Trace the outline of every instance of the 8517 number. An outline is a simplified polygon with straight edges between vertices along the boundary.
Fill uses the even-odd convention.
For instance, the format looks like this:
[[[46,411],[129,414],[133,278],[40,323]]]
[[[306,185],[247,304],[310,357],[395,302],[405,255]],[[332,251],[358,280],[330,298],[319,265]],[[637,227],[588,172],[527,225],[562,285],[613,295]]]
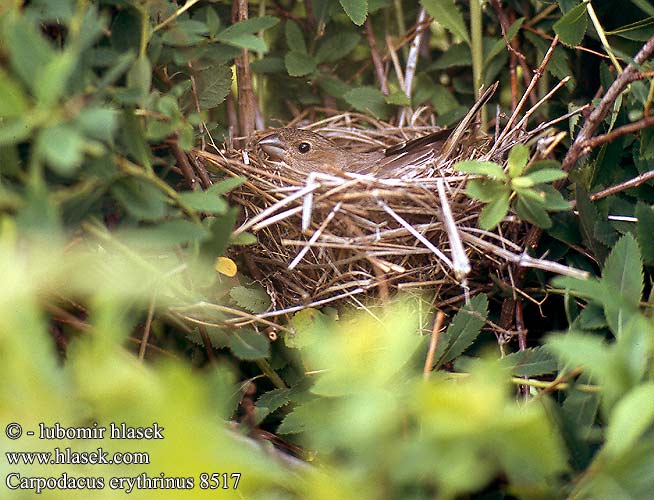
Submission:
[[[206,473],[201,473],[199,476],[199,487],[204,490],[227,489],[234,488],[232,489],[237,489],[241,477],[241,473],[214,473],[210,474]]]

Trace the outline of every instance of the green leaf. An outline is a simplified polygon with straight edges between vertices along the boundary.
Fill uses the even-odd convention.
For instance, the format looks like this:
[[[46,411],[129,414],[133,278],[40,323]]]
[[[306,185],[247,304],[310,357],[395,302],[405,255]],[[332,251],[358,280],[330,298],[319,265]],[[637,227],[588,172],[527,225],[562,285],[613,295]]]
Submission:
[[[271,304],[270,298],[264,289],[260,288],[250,288],[243,286],[237,286],[230,289],[229,295],[236,303],[240,307],[254,313],[261,313],[267,311]]]
[[[9,61],[12,67],[27,87],[33,90],[36,82],[42,69],[48,65],[55,55],[54,51],[37,29],[34,23],[28,20],[26,16],[17,15],[17,9],[4,17],[4,42],[10,54]]]
[[[214,108],[223,102],[231,90],[232,82],[232,72],[231,68],[223,64],[220,64],[212,66],[208,66],[202,69],[200,73],[201,77],[198,82],[198,98],[200,109],[206,110]]]
[[[484,294],[478,294],[467,304],[457,312],[448,328],[441,336],[438,348],[434,358],[437,360],[434,366],[435,370],[443,364],[451,361],[460,356],[474,341],[479,335],[488,313],[488,297]]]
[[[338,0],[346,13],[353,23],[360,26],[364,23],[367,16],[368,10],[368,0]]]
[[[111,191],[113,195],[134,218],[138,220],[154,220],[162,218],[165,214],[166,198],[164,194],[158,189],[145,181],[137,179],[130,178],[120,180],[111,187]]]
[[[543,205],[546,210],[551,211],[555,211],[570,210],[572,207],[569,201],[565,200],[560,192],[552,186],[548,185],[539,186],[539,190],[545,194],[544,203]]]
[[[264,335],[259,334],[252,330],[238,329],[240,330],[233,330],[229,335],[229,348],[236,357],[242,360],[254,360],[270,357],[270,343],[268,338]]]
[[[504,36],[500,37],[493,45],[486,56],[486,61],[488,61],[507,48],[506,40],[510,43],[515,36],[518,32],[526,18],[522,17],[513,22],[513,23],[506,32]]]
[[[290,402],[291,389],[285,389],[277,388],[279,389],[274,389],[263,394],[256,400],[255,407],[255,420],[258,425],[269,415],[276,410]]]
[[[514,179],[522,175],[529,159],[529,148],[522,144],[516,144],[509,153],[508,160],[508,176]]]
[[[146,96],[149,95],[152,76],[152,68],[149,60],[146,54],[138,57],[128,72],[127,77],[128,88],[136,91],[141,99],[145,99]]]
[[[146,141],[142,123],[132,109],[125,109],[123,113],[120,134],[122,143],[130,156],[139,164],[148,168],[151,166],[150,153],[150,149]]]
[[[422,0],[421,3],[430,15],[440,24],[456,36],[470,44],[470,39],[463,17],[458,9],[455,5],[453,0]]]
[[[97,106],[92,105],[81,110],[75,119],[76,126],[88,136],[92,138],[107,142],[111,142],[118,125],[118,113],[115,109]]]
[[[316,68],[315,60],[309,55],[302,52],[290,51],[285,56],[284,61],[288,74],[295,77],[304,76],[314,72]]]
[[[121,230],[122,235],[129,240],[131,244],[139,247],[157,249],[174,247],[180,245],[184,245],[196,241],[200,241],[204,239],[208,236],[208,232],[202,225],[185,220],[180,219],[176,220],[165,221],[155,225],[147,227],[141,226],[137,228]]]
[[[448,69],[453,67],[470,66],[472,65],[472,57],[470,47],[467,42],[460,42],[452,45],[432,63],[427,68],[428,71]]]
[[[592,300],[602,305],[606,300],[610,300],[611,295],[607,294],[607,290],[602,285],[600,281],[594,278],[589,278],[584,280],[566,276],[558,276],[552,279],[553,286],[572,291],[577,296]]]
[[[536,185],[548,182],[552,182],[567,177],[566,173],[560,170],[552,169],[542,169],[513,179],[513,184],[518,187],[532,187]]]
[[[362,112],[371,114],[377,118],[387,117],[390,109],[386,102],[385,97],[379,90],[373,87],[364,86],[354,88],[345,93],[343,97],[347,103],[357,110]]]
[[[469,197],[487,203],[506,195],[510,194],[508,186],[501,182],[489,179],[470,179],[466,186],[466,193]]]
[[[5,71],[0,68],[0,94],[2,97],[0,100],[0,118],[11,118],[20,116],[27,110],[28,104],[27,98],[24,93],[22,87],[11,78]]]
[[[355,49],[360,40],[360,36],[357,33],[349,32],[339,33],[324,40],[319,46],[315,56],[316,63],[321,64],[327,62],[336,62],[342,59]]]
[[[464,173],[482,175],[495,179],[502,180],[506,180],[507,176],[502,167],[502,166],[494,162],[477,160],[464,160],[466,161],[461,161],[454,164],[454,169],[460,172]]]
[[[387,96],[386,96],[385,100],[388,104],[402,106],[411,106],[411,100],[403,91],[399,90],[394,92]]]
[[[226,179],[215,182],[215,183],[206,191],[215,195],[223,195],[245,183],[247,179],[243,177],[231,177]]]
[[[638,245],[631,234],[626,234],[618,241],[605,261],[601,281],[609,293],[620,300],[604,301],[604,309],[609,326],[616,336],[620,335],[625,324],[638,309],[642,295],[643,285],[642,262]]]
[[[287,20],[285,24],[285,36],[288,48],[292,51],[296,52],[300,52],[304,54],[308,54],[305,40],[302,31],[296,22],[291,20]]]
[[[647,433],[651,433],[651,429],[654,422],[654,383],[648,382],[635,388],[625,395],[616,405],[613,409],[606,432],[606,442],[602,451],[610,456],[615,457],[622,455],[635,445]]]
[[[633,4],[637,6],[647,14],[650,16],[654,17],[654,6],[647,0],[630,0]]]
[[[204,222],[208,227],[211,237],[203,243],[201,249],[202,253],[212,259],[223,254],[228,244],[235,225],[238,212],[238,208],[234,207],[228,210],[225,214],[205,219]]]
[[[226,201],[220,197],[208,191],[190,191],[179,193],[180,198],[183,203],[193,209],[198,211],[212,213],[217,213],[222,214],[226,212],[228,205]]]
[[[85,143],[84,138],[77,129],[68,125],[62,124],[46,128],[41,131],[37,140],[37,148],[53,169],[59,174],[68,176],[72,174],[80,165],[83,159]]]
[[[510,196],[508,191],[501,196],[488,203],[481,211],[478,219],[479,227],[486,230],[490,230],[497,226],[507,214],[509,209]]]
[[[162,40],[164,44],[177,47],[188,47],[193,46],[205,40],[205,36],[209,31],[207,25],[203,22],[193,19],[177,19],[175,23],[171,24],[163,35]]]
[[[654,265],[654,205],[650,206],[640,201],[636,204],[635,215],[638,220],[636,231],[638,242],[643,254],[643,259],[646,264],[650,265]]]
[[[536,201],[529,197],[522,195],[517,198],[514,207],[517,214],[520,218],[538,226],[539,227],[546,229],[552,226],[552,221],[545,210],[543,201]]]
[[[16,144],[29,138],[32,132],[34,125],[27,120],[24,116],[21,116],[8,123],[4,123],[0,124],[0,146],[11,144]]]
[[[267,52],[268,48],[265,42],[253,34],[262,30],[267,29],[275,25],[279,22],[278,18],[270,16],[262,16],[260,17],[254,17],[234,24],[228,27],[217,35],[216,39],[224,43],[238,47],[261,52]]]
[[[574,46],[579,45],[586,33],[588,18],[587,20],[586,3],[584,1],[567,12],[557,21],[552,25],[555,32],[559,37],[562,43],[569,46]]]
[[[537,347],[515,352],[508,355],[501,359],[502,364],[511,370],[512,375],[516,376],[531,377],[555,372],[557,368],[557,364],[556,360],[548,351],[541,347]]]

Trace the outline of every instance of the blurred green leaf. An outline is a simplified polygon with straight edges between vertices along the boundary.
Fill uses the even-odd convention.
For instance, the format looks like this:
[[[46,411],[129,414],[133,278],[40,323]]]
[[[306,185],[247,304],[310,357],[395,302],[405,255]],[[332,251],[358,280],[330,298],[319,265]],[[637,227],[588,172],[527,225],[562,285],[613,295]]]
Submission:
[[[386,96],[385,100],[388,104],[402,106],[411,106],[411,100],[403,91],[399,90]]]
[[[304,76],[314,72],[316,68],[315,60],[309,55],[302,52],[291,51],[286,54],[284,60],[286,69],[289,75],[295,77]]]
[[[453,0],[421,0],[422,4],[429,14],[440,24],[459,38],[470,44],[470,38],[463,17],[458,9],[455,5]]]
[[[168,27],[162,38],[164,44],[175,46],[185,47],[194,45],[205,40],[205,37],[208,33],[208,28],[206,24],[195,19],[179,19]]]
[[[77,129],[68,125],[62,124],[45,128],[39,134],[37,141],[37,148],[53,169],[61,175],[71,175],[80,166],[84,156],[84,151],[85,143],[84,138]]]
[[[28,106],[27,98],[20,85],[11,79],[10,75],[0,68],[0,95],[2,95],[2,99],[0,99],[0,119],[5,118],[11,118],[21,116],[26,110]]]
[[[260,16],[251,18],[231,25],[216,35],[216,39],[227,44],[259,52],[267,52],[268,48],[265,42],[254,34],[260,31],[270,28],[279,22],[278,18],[270,16]]]
[[[238,306],[253,313],[261,313],[266,311],[271,306],[271,302],[270,298],[264,289],[255,287],[236,286],[230,289],[230,297],[236,302]]]
[[[130,69],[127,75],[127,79],[128,87],[136,91],[140,99],[144,99],[149,94],[150,90],[152,75],[152,68],[147,56],[143,55],[137,58]]]
[[[235,330],[229,333],[229,348],[236,357],[242,360],[254,360],[270,357],[270,343],[268,339],[265,335],[259,334],[252,330],[239,329],[238,331]]]
[[[354,88],[345,93],[343,97],[348,104],[359,111],[370,114],[377,118],[387,117],[390,109],[386,102],[385,97],[378,89],[371,87],[365,86]]]
[[[583,2],[566,12],[560,19],[553,24],[553,28],[555,32],[559,37],[562,43],[569,46],[574,46],[579,45],[586,33],[588,21],[585,2]]]
[[[75,119],[75,123],[79,130],[88,136],[92,138],[107,142],[111,142],[118,125],[118,114],[116,110],[111,108],[95,106],[90,106],[82,109]]]
[[[298,24],[291,20],[287,20],[285,24],[285,36],[287,45],[290,51],[299,52],[304,54],[308,53],[303,33]]]
[[[165,195],[158,189],[145,181],[137,179],[130,178],[117,181],[110,189],[113,195],[134,218],[148,220],[155,220],[160,219],[165,215],[166,199]]]
[[[338,0],[346,13],[353,23],[359,26],[363,25],[366,19],[368,12],[368,0]]]
[[[198,191],[179,192],[180,200],[186,205],[195,210],[203,212],[224,214],[227,211],[228,205],[225,200],[209,191]]]
[[[466,185],[466,193],[469,197],[487,203],[510,194],[507,186],[501,182],[489,179],[470,179]]]
[[[194,241],[199,241],[205,239],[209,232],[201,225],[182,219],[163,221],[155,225],[146,227],[142,226],[137,229],[123,229],[120,234],[128,240],[132,245],[143,248],[167,248],[187,244]]]
[[[337,62],[344,58],[354,50],[362,38],[357,33],[349,32],[339,33],[328,38],[321,43],[318,48],[315,56],[316,64],[321,64],[327,62]]]
[[[603,452],[611,456],[619,456],[633,447],[644,434],[650,432],[654,423],[654,383],[650,382],[635,388],[624,396],[615,407],[606,431],[606,442]]]

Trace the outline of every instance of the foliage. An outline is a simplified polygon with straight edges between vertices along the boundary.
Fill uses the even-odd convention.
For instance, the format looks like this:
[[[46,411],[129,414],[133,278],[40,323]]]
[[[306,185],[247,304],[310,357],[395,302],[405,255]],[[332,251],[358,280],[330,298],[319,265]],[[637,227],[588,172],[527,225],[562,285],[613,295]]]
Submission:
[[[496,104],[508,115],[557,35],[559,40],[536,86],[539,99],[560,79],[571,76],[563,88],[525,118],[528,128],[549,121],[604,95],[653,32],[650,2],[517,1],[474,3],[452,1],[322,0],[251,3],[249,19],[239,19],[238,2],[150,0],[11,0],[0,4],[0,283],[0,422],[36,431],[39,423],[76,427],[125,422],[133,426],[161,425],[165,438],[159,441],[78,440],[47,441],[25,435],[14,441],[1,437],[3,450],[148,451],[149,465],[10,465],[4,457],[0,475],[95,477],[193,477],[193,495],[217,493],[199,488],[201,473],[241,473],[239,488],[219,492],[241,498],[637,498],[651,496],[654,458],[652,267],[654,263],[654,132],[638,124],[649,117],[653,96],[650,60],[638,65],[639,76],[614,98],[596,133],[606,139],[589,145],[570,171],[553,159],[540,159],[539,144],[515,145],[505,166],[490,162],[459,162],[458,170],[470,175],[466,195],[484,204],[478,221],[483,231],[511,216],[510,239],[539,228],[538,254],[590,272],[590,279],[559,278],[511,267],[509,280],[496,275],[467,304],[454,307],[429,359],[434,312],[428,296],[398,298],[385,307],[366,303],[364,315],[336,309],[308,309],[271,320],[269,331],[249,324],[250,315],[277,307],[256,279],[256,260],[234,258],[229,248],[256,243],[251,234],[233,231],[242,216],[230,203],[230,191],[247,179],[218,177],[196,161],[192,151],[238,135],[250,113],[262,120],[319,119],[330,109],[352,110],[397,123],[423,105],[434,111],[438,125],[452,125],[465,114],[480,84],[501,81]],[[301,445],[300,461],[274,452],[246,436],[264,431],[284,437],[290,449]],[[113,498],[124,493],[107,488],[96,490],[44,490],[42,498]],[[247,54],[257,109],[248,109],[237,96],[248,85],[233,78]],[[571,136],[548,155],[562,159],[589,113],[561,122]],[[425,24],[424,46],[411,50],[411,25],[423,9],[435,19]],[[179,491],[135,489],[129,496],[177,498]],[[3,491],[2,498],[34,498],[33,489]],[[419,54],[414,74],[407,70],[409,54]],[[381,73],[370,59],[378,51]]]
[[[466,192],[470,197],[486,203],[479,216],[479,226],[484,229],[492,229],[507,215],[511,200],[518,217],[544,229],[552,226],[552,221],[546,212],[565,210],[571,207],[556,189],[547,183],[567,177],[557,162],[548,160],[533,161],[528,167],[529,153],[528,147],[516,143],[509,155],[506,173],[500,164],[488,161],[472,160],[460,161],[453,167],[461,172],[482,175],[482,179],[472,179],[467,183]]]

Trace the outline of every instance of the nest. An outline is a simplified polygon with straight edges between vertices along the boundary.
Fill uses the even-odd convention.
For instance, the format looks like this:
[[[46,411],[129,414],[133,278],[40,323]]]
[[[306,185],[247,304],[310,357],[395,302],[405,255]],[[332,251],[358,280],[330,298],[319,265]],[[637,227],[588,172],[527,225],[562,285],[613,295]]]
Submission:
[[[494,274],[509,282],[512,265],[540,268],[559,273],[578,275],[577,271],[549,261],[530,257],[519,244],[525,233],[525,224],[510,216],[493,232],[478,229],[477,221],[482,205],[466,196],[464,189],[468,177],[456,172],[452,165],[463,159],[484,159],[504,164],[508,151],[517,142],[536,144],[547,126],[527,132],[518,125],[501,137],[501,143],[488,136],[454,149],[449,158],[441,159],[408,175],[384,178],[340,172],[314,172],[306,175],[265,159],[263,154],[226,149],[216,154],[197,152],[206,162],[228,176],[245,176],[249,180],[231,194],[232,202],[242,207],[243,219],[235,233],[252,232],[258,237],[257,247],[241,247],[254,277],[264,285],[272,299],[272,310],[258,316],[262,318],[328,304],[350,302],[361,305],[371,296],[387,297],[396,291],[411,289],[431,289],[437,306],[442,307],[462,300],[470,290],[485,291],[491,285],[489,275]],[[410,127],[398,128],[361,115],[340,114],[304,127],[327,137],[346,148],[361,151],[387,147],[438,130],[424,120],[415,119]]]

